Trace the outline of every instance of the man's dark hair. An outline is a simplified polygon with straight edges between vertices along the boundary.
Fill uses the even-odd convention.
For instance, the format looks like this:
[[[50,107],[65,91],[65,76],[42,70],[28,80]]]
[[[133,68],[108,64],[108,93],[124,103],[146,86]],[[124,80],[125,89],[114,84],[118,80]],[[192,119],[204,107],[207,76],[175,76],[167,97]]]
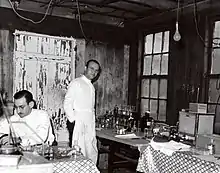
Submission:
[[[91,59],[87,61],[86,65],[87,69],[88,67],[90,63],[90,62],[94,62],[94,63],[98,64],[99,68],[99,74],[101,71],[101,67],[98,61],[93,59]]]
[[[22,91],[18,91],[18,92],[14,94],[14,99],[21,99],[19,98],[25,97],[27,103],[31,103],[29,102],[33,101],[33,97],[32,93],[26,90],[20,90]]]

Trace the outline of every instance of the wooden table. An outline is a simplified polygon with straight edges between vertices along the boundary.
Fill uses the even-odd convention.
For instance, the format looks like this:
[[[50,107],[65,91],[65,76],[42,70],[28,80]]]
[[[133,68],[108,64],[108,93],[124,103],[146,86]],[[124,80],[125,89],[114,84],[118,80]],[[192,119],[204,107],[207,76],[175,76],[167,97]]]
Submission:
[[[94,163],[89,159],[87,159],[82,155],[78,155],[74,157],[64,158],[51,160],[49,161],[44,158],[44,157],[37,155],[36,155],[31,152],[24,152],[22,157],[17,166],[0,166],[0,172],[3,173],[100,173],[98,169]]]
[[[220,171],[220,163],[219,159],[214,157],[215,156],[203,155],[199,155],[196,150],[192,152],[190,151],[178,151],[173,153],[171,157],[165,154],[158,150],[154,150],[150,145],[146,147],[146,148],[142,153],[138,163],[137,170],[137,171],[145,173],[219,173]]]
[[[53,173],[100,173],[98,169],[95,164],[90,159],[86,159],[85,157],[81,155],[82,156],[77,156],[74,158],[69,158],[59,159],[51,161],[51,162],[53,165]]]
[[[113,171],[113,169],[116,168],[126,167],[131,165],[131,162],[134,166],[137,166],[138,161],[139,153],[142,147],[146,147],[150,141],[142,138],[143,137],[143,133],[137,133],[135,134],[139,137],[138,138],[132,139],[124,139],[116,137],[115,138],[116,134],[112,132],[114,131],[111,129],[103,129],[99,130],[96,130],[96,135],[98,140],[105,144],[103,145],[108,145],[108,151],[109,149],[108,156],[108,173],[114,172]],[[137,155],[134,158],[133,155]]]
[[[41,156],[33,154],[34,153],[24,152],[22,157],[17,166],[0,166],[0,172],[9,173],[45,173],[53,173],[53,167],[52,163],[49,162]]]

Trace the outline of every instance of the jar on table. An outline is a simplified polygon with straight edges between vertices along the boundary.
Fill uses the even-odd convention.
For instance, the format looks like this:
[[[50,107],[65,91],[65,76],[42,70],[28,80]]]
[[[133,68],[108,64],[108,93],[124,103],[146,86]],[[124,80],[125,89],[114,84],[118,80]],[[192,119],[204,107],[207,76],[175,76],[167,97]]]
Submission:
[[[207,145],[208,151],[209,149],[209,154],[212,155],[216,154],[215,153],[215,148],[214,139],[211,139],[210,143]]]

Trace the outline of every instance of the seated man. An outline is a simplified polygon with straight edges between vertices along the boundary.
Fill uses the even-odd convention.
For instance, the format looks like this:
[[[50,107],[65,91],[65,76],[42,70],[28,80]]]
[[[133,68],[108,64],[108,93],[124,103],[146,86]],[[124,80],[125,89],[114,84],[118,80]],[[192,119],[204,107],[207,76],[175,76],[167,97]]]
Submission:
[[[23,90],[18,92],[14,95],[15,115],[11,116],[10,119],[12,126],[12,134],[15,133],[16,137],[20,137],[21,139],[21,145],[24,146],[40,144],[44,143],[51,144],[54,140],[54,136],[52,133],[52,129],[49,116],[46,111],[35,109],[33,109],[34,105],[33,97],[31,93],[27,90]],[[9,131],[9,126],[7,121],[5,120],[0,126],[0,131],[6,133],[10,132]],[[23,122],[27,124],[26,126],[18,126],[20,121],[21,124]],[[27,132],[27,128],[28,125],[31,128],[28,128],[29,129],[33,129],[28,132]]]

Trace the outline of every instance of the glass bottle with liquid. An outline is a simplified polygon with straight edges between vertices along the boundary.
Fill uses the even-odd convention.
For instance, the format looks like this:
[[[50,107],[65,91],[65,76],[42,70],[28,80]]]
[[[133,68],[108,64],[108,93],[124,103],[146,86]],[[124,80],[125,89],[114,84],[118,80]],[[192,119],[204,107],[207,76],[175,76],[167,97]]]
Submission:
[[[216,154],[215,153],[215,148],[214,139],[211,139],[210,143],[207,145],[208,151],[209,149],[209,154],[212,155]]]
[[[136,122],[135,120],[133,123],[133,127],[131,128],[131,132],[135,133],[137,131]]]

